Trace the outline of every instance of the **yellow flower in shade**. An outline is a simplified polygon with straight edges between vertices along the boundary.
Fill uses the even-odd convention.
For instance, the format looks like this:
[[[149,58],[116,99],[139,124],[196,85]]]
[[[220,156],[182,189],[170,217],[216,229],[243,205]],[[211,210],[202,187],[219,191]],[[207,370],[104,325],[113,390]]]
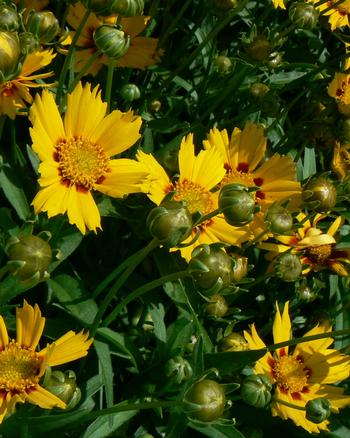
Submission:
[[[33,125],[31,130],[32,146],[42,162],[39,167],[41,189],[32,202],[36,213],[46,211],[50,217],[67,212],[70,223],[76,225],[82,233],[100,228],[100,215],[91,192],[95,190],[113,197],[121,197],[129,193],[141,191],[140,184],[148,174],[142,163],[129,159],[111,159],[114,155],[122,153],[136,142],[140,137],[141,118],[134,115],[132,111],[125,113],[116,110],[106,116],[107,104],[103,102],[97,87],[91,90],[89,83],[83,87],[80,82],[75,89],[68,97],[66,114],[62,120],[52,94],[45,89],[41,96],[37,95],[30,111],[30,119]]]
[[[152,155],[139,151],[136,158],[147,167],[150,174],[149,185],[145,190],[151,200],[158,205],[169,192],[174,191],[173,200],[185,202],[191,214],[199,212],[205,216],[218,208],[218,193],[210,191],[222,180],[225,174],[224,164],[222,156],[215,147],[206,151],[202,150],[196,157],[194,150],[193,135],[190,134],[182,140],[179,152],[179,179],[173,184],[165,171]],[[225,242],[236,246],[249,239],[249,230],[245,227],[236,228],[226,223],[223,216],[219,215],[199,224],[200,235],[194,244],[180,249],[182,255],[186,260],[190,259],[192,250],[198,245],[204,243]],[[196,234],[193,230],[192,236],[182,243],[190,242]]]
[[[136,16],[128,18],[122,18],[121,23],[122,29],[126,34],[130,36],[130,47],[126,54],[116,62],[117,67],[127,67],[141,69],[151,66],[159,62],[162,51],[157,49],[158,39],[154,38],[138,36],[146,27],[150,17],[140,16]],[[93,13],[91,13],[81,33],[77,42],[78,49],[75,54],[75,70],[79,72],[87,62],[98,50],[93,39],[93,34],[96,28],[104,23],[115,24],[119,18],[115,15],[107,17],[98,17]],[[85,14],[86,10],[80,2],[75,5],[70,7],[67,20],[71,27],[77,29],[81,20],[81,17]],[[105,55],[101,55],[94,62],[87,73],[95,75],[103,65],[107,65],[110,61]],[[71,32],[70,36],[63,44],[69,44],[74,33],[75,32]]]
[[[349,19],[348,15],[350,12],[350,0],[344,0],[341,2],[338,0],[332,0],[321,2],[318,0],[308,0],[309,4],[310,3],[316,4],[316,9],[318,9],[322,15],[328,16],[328,20],[330,24],[332,30],[333,30],[339,27],[345,26],[349,26]]]
[[[41,312],[37,304],[33,307],[24,301],[23,308],[16,308],[16,339],[10,339],[2,316],[0,316],[0,423],[6,415],[14,412],[16,403],[28,402],[46,409],[57,407],[64,409],[66,405],[59,398],[40,386],[39,382],[47,367],[59,365],[87,356],[87,352],[94,339],[88,339],[88,333],[81,332],[77,334],[71,330],[57,340],[38,352],[37,347],[45,326],[45,318],[41,316]]]
[[[341,113],[345,115],[350,116],[350,74],[342,73],[336,73],[334,78],[329,85],[328,90],[328,94],[336,100],[338,108]]]
[[[340,146],[337,142],[333,150],[333,155],[331,163],[331,168],[337,175],[340,180],[344,180],[348,175],[350,168],[350,151],[349,153],[350,144]]]
[[[339,275],[344,276],[348,276],[348,271],[346,267],[350,262],[350,248],[346,248],[336,249],[337,242],[334,236],[342,223],[342,218],[339,216],[331,225],[325,234],[317,226],[317,222],[325,216],[318,214],[311,225],[310,220],[306,220],[305,214],[301,213],[297,216],[297,220],[303,225],[291,236],[274,236],[279,243],[274,243],[264,242],[259,244],[259,248],[264,249],[269,251],[267,258],[272,259],[281,253],[288,251],[299,254],[302,264],[307,266],[303,270],[303,274],[324,269],[329,268]]]
[[[56,55],[52,50],[44,50],[30,53],[25,59],[21,70],[18,76],[0,85],[0,115],[6,115],[12,119],[14,119],[19,110],[22,110],[26,108],[26,104],[31,104],[33,99],[29,91],[30,88],[46,87],[51,85],[34,82],[37,80],[47,78],[53,75],[53,72],[33,74],[40,69],[50,64],[53,59]]]
[[[286,9],[286,7],[284,3],[284,0],[272,0],[273,5],[275,8],[279,8]]]
[[[328,420],[315,424],[306,419],[305,411],[301,410],[296,408],[305,408],[307,402],[316,398],[326,398],[330,401],[332,412],[338,412],[342,408],[350,404],[350,396],[344,395],[344,389],[330,384],[336,383],[349,377],[350,357],[342,354],[336,350],[328,347],[333,343],[333,339],[331,337],[300,343],[291,352],[287,347],[277,349],[274,354],[268,353],[257,362],[254,369],[255,374],[263,374],[269,377],[275,385],[275,391],[271,405],[272,415],[281,417],[283,419],[290,419],[297,425],[302,427],[309,432],[317,433],[323,430],[327,430]],[[274,343],[289,341],[292,337],[292,331],[289,313],[289,306],[287,302],[281,315],[278,305],[273,326],[273,335]],[[250,350],[265,348],[265,344],[259,336],[253,323],[250,333],[244,332]],[[303,336],[311,336],[330,332],[332,328],[328,325],[317,325]],[[292,404],[296,409],[283,403]]]

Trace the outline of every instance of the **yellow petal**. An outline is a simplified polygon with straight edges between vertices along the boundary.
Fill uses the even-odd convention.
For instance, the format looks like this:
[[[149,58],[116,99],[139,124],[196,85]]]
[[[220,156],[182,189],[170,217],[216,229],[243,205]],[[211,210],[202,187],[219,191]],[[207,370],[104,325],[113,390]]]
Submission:
[[[17,341],[20,345],[34,350],[38,344],[42,334],[45,324],[45,318],[41,316],[41,312],[37,304],[35,304],[34,308],[30,305],[24,300],[23,307],[21,308],[16,308],[16,329]]]
[[[68,192],[66,203],[67,207],[67,212],[69,223],[76,225],[82,234],[85,234],[86,229],[96,232],[96,230],[101,228],[100,218],[100,214],[90,191],[80,191],[78,187],[72,186]]]
[[[288,341],[291,339],[292,335],[291,327],[291,323],[289,315],[289,302],[287,301],[284,306],[282,317],[279,309],[278,303],[276,303],[276,313],[273,326],[273,335],[274,343],[278,343]],[[288,351],[288,347],[284,348]]]
[[[9,341],[7,329],[2,316],[0,316],[0,350],[2,350],[8,345]]]
[[[51,409],[55,407],[59,407],[63,409],[66,409],[66,404],[53,394],[40,386],[41,385],[36,385],[33,389],[29,389],[26,395],[26,401],[45,409]]]

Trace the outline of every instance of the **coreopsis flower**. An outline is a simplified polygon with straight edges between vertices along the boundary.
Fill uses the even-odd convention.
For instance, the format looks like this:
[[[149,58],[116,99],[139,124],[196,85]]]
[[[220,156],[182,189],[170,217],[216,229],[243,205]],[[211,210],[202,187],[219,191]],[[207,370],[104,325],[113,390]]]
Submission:
[[[275,8],[279,8],[286,9],[286,7],[284,3],[284,0],[272,0],[273,5]]]
[[[348,270],[346,267],[350,262],[350,248],[345,248],[337,249],[335,236],[342,222],[341,216],[337,217],[324,234],[321,229],[317,228],[317,222],[325,216],[317,215],[312,223],[306,219],[305,214],[301,213],[296,218],[303,225],[295,231],[293,235],[286,236],[280,235],[275,237],[278,243],[263,242],[259,244],[259,247],[270,252],[267,256],[268,259],[273,259],[279,254],[290,251],[299,255],[301,263],[306,266],[303,270],[303,274],[307,274],[311,271],[317,271],[329,268],[337,274],[343,276],[348,276]]]
[[[33,125],[31,130],[32,146],[42,162],[39,167],[39,184],[41,188],[32,203],[36,213],[43,211],[50,217],[67,212],[70,224],[75,224],[82,233],[100,228],[100,215],[92,194],[94,190],[114,197],[121,197],[130,193],[141,191],[141,183],[147,175],[147,171],[143,165],[133,159],[113,159],[112,157],[123,152],[134,144],[140,137],[141,118],[137,116],[131,111],[125,113],[115,110],[106,116],[107,104],[102,101],[100,92],[96,86],[91,92],[90,83],[83,87],[80,82],[72,93],[68,95],[67,108],[63,121],[60,115],[52,94],[45,89],[41,96],[37,95],[30,111],[30,119]]]
[[[341,2],[338,0],[332,0],[321,2],[318,0],[308,0],[309,3],[313,3],[320,12],[321,16],[322,15],[328,16],[328,20],[330,24],[332,30],[333,30],[339,27],[345,26],[349,26],[349,19],[348,15],[350,12],[350,0],[344,0]]]
[[[163,168],[151,154],[147,154],[141,151],[137,152],[137,159],[146,166],[150,174],[148,187],[145,191],[151,200],[158,205],[169,192],[174,192],[173,201],[184,201],[191,214],[198,212],[204,215],[210,214],[218,208],[218,194],[211,191],[222,179],[225,174],[223,157],[215,147],[208,151],[203,150],[196,156],[194,150],[193,135],[190,134],[182,140],[179,152],[179,179],[173,183]],[[199,226],[200,232],[199,238],[192,244],[180,249],[182,255],[186,260],[190,259],[193,248],[204,243],[225,242],[236,246],[249,239],[249,230],[245,227],[234,227],[227,224],[222,215],[217,215],[208,220],[201,222]],[[181,243],[189,243],[194,237],[197,231],[194,230],[191,237]]]
[[[44,79],[52,76],[54,73],[52,72],[33,74],[42,68],[50,64],[53,59],[56,55],[52,50],[42,50],[33,52],[27,55],[24,61],[20,72],[17,77],[0,84],[0,115],[6,115],[12,119],[15,119],[16,115],[21,113],[25,109],[27,105],[32,103],[33,99],[29,91],[30,88],[35,88],[51,86],[53,84],[46,84],[35,82],[39,79]]]
[[[329,96],[333,97],[336,101],[340,112],[346,115],[350,115],[350,74],[342,73],[335,73],[334,79],[331,82],[328,87],[328,92]]]
[[[122,18],[121,23],[122,30],[130,37],[130,46],[126,54],[116,61],[116,67],[127,67],[141,69],[151,66],[159,62],[162,51],[157,49],[158,39],[148,37],[138,36],[146,27],[150,17],[140,16],[136,16],[128,18]],[[119,17],[115,15],[107,17],[97,17],[94,13],[90,13],[89,17],[77,41],[77,50],[75,54],[75,70],[79,72],[87,62],[98,50],[93,39],[93,34],[96,29],[104,23],[111,24],[116,24]],[[80,3],[70,6],[67,20],[72,28],[77,29],[82,17],[86,11],[85,7]],[[90,74],[95,75],[103,65],[108,65],[110,59],[102,53],[93,63],[86,74]],[[75,32],[71,32],[68,38],[63,44],[70,43],[72,37]]]
[[[6,415],[14,412],[16,403],[28,402],[46,409],[57,407],[65,409],[66,405],[63,401],[42,387],[39,383],[47,367],[59,365],[87,356],[87,352],[94,339],[88,339],[88,333],[81,332],[77,334],[71,330],[57,340],[40,350],[37,349],[45,324],[45,318],[41,316],[41,312],[37,304],[33,307],[24,301],[23,308],[16,308],[16,339],[9,338],[5,323],[1,315],[0,318],[0,423]]]
[[[328,430],[329,421],[325,420],[318,424],[313,423],[306,418],[305,406],[307,402],[319,398],[325,398],[329,400],[333,412],[338,412],[342,408],[350,404],[350,396],[344,394],[344,389],[340,387],[331,385],[349,377],[350,357],[342,354],[332,348],[328,348],[334,342],[331,337],[299,343],[291,352],[288,347],[278,348],[273,354],[268,353],[258,360],[253,372],[269,377],[275,386],[275,390],[271,403],[272,415],[281,417],[283,419],[290,419],[297,425],[312,433],[318,433],[322,430]],[[292,331],[289,313],[289,303],[286,302],[282,315],[277,305],[273,328],[273,335],[274,343],[289,341],[292,337]],[[244,335],[250,349],[259,349],[267,347],[258,334],[254,324],[250,325],[250,333],[244,331]],[[303,336],[312,336],[326,333],[332,330],[331,326],[327,324],[319,324]]]

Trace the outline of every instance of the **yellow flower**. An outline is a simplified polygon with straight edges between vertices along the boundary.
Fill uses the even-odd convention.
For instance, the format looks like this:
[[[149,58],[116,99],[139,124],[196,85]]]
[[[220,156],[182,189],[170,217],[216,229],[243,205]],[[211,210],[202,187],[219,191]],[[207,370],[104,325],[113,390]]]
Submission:
[[[349,26],[349,20],[348,15],[350,12],[350,0],[344,0],[340,3],[339,0],[331,0],[322,2],[322,3],[318,0],[308,0],[308,2],[315,4],[320,4],[315,7],[320,11],[321,14],[328,16],[328,20],[331,26],[332,31],[333,30],[339,27],[345,26]]]
[[[24,301],[23,308],[16,308],[16,339],[10,339],[2,316],[0,316],[0,423],[6,415],[14,412],[16,403],[28,402],[46,409],[57,407],[64,409],[66,405],[57,397],[39,385],[40,379],[45,372],[47,366],[57,366],[78,359],[87,355],[87,351],[94,339],[88,339],[88,333],[81,332],[77,334],[70,331],[42,350],[37,351],[38,344],[44,329],[45,321],[37,304],[33,307]]]
[[[29,91],[30,88],[35,88],[49,86],[42,83],[37,83],[34,81],[52,76],[53,72],[37,74],[32,74],[36,71],[50,64],[55,55],[52,50],[44,50],[30,53],[26,56],[21,70],[18,76],[0,85],[0,115],[6,115],[14,120],[18,111],[26,108],[26,103],[31,104],[33,99]]]
[[[297,425],[302,427],[309,432],[317,433],[323,430],[327,430],[328,420],[315,424],[306,419],[305,411],[288,406],[284,403],[291,404],[304,409],[307,402],[316,398],[328,398],[333,412],[338,412],[342,408],[350,404],[350,397],[344,394],[343,388],[331,385],[349,377],[350,357],[342,354],[336,350],[329,347],[334,340],[330,337],[317,340],[299,343],[291,353],[287,347],[277,349],[274,354],[268,353],[257,362],[254,369],[256,374],[263,374],[269,377],[276,386],[271,406],[272,416],[278,416],[284,419],[290,419]],[[282,316],[278,307],[273,326],[273,335],[274,343],[289,341],[292,337],[291,323],[288,311],[288,301],[284,307]],[[243,332],[250,349],[260,349],[266,346],[259,336],[253,323],[250,328],[251,332]],[[330,332],[332,328],[328,325],[317,325],[303,336],[311,336]]]
[[[91,193],[95,190],[113,197],[121,197],[126,194],[141,191],[140,183],[148,174],[143,165],[132,159],[111,159],[114,155],[122,153],[136,142],[140,137],[141,118],[134,115],[132,111],[125,113],[116,110],[106,116],[107,104],[103,102],[97,86],[91,91],[89,83],[83,87],[80,83],[68,97],[66,114],[62,120],[52,94],[45,89],[41,97],[37,95],[30,111],[30,119],[33,125],[31,132],[33,148],[42,162],[39,167],[41,189],[33,200],[33,204],[36,214],[44,210],[50,217],[67,212],[70,223],[76,225],[83,234],[87,229],[96,231],[100,226],[100,215]]]
[[[202,150],[196,157],[194,150],[193,135],[190,134],[182,140],[179,152],[179,179],[173,184],[165,171],[152,155],[139,151],[136,158],[147,167],[150,174],[149,182],[150,186],[144,189],[152,201],[158,205],[169,192],[174,191],[175,193],[172,199],[185,202],[191,214],[199,212],[205,215],[210,213],[218,208],[218,194],[211,191],[222,179],[225,174],[224,164],[222,156],[215,147],[206,151]],[[236,228],[227,224],[223,217],[219,215],[200,223],[200,235],[194,244],[180,249],[182,255],[186,260],[190,259],[192,250],[198,245],[204,243],[225,242],[236,246],[248,239],[249,231],[246,227]],[[190,242],[195,236],[195,232],[183,243]]]
[[[286,7],[284,3],[284,0],[272,0],[273,5],[275,8],[279,8],[286,9]]]
[[[331,168],[337,175],[340,180],[344,180],[348,175],[350,168],[350,151],[349,153],[350,143],[342,146],[337,142],[333,150],[333,155],[331,163]]]
[[[312,224],[309,220],[305,220],[305,215],[301,213],[296,217],[302,225],[292,236],[274,236],[279,244],[266,242],[259,244],[259,248],[271,251],[267,258],[272,259],[279,254],[291,250],[293,253],[300,254],[301,263],[307,266],[303,271],[303,274],[324,269],[329,268],[339,275],[344,276],[348,276],[348,271],[344,265],[350,263],[350,248],[336,249],[336,240],[334,236],[338,230],[342,222],[340,215],[331,225],[325,234],[317,226],[317,222],[325,216],[317,214]]]
[[[162,51],[157,51],[158,39],[154,38],[138,36],[145,29],[150,17],[140,16],[136,16],[128,18],[122,18],[121,22],[122,30],[130,36],[130,47],[127,53],[116,62],[117,67],[127,67],[141,69],[151,66],[159,62]],[[81,33],[77,42],[78,49],[75,54],[75,70],[79,72],[89,59],[97,50],[93,37],[94,30],[104,23],[115,24],[119,18],[116,15],[98,18],[95,14],[91,13]],[[80,21],[86,10],[80,2],[75,5],[70,5],[67,21],[74,29],[78,28]],[[109,63],[109,59],[105,55],[101,55],[94,62],[86,74],[96,74],[102,66]],[[70,36],[63,44],[70,43],[72,36],[75,32],[71,32]]]

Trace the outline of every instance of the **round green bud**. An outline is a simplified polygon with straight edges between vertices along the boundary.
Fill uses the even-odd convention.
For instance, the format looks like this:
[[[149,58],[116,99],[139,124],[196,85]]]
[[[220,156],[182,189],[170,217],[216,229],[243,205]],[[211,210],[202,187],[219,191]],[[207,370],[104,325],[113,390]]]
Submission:
[[[10,242],[6,248],[6,252],[11,262],[18,262],[18,265],[12,264],[16,267],[13,273],[16,277],[23,281],[29,280],[35,276],[42,280],[47,274],[47,270],[52,260],[52,253],[50,245],[43,239],[37,236],[30,235],[21,237],[15,242]]]
[[[302,265],[298,256],[289,252],[285,252],[276,257],[273,262],[273,266],[277,277],[286,282],[293,282],[297,280],[300,276],[302,272]]]
[[[159,206],[152,209],[148,215],[146,222],[148,228],[152,236],[158,239],[163,246],[167,247],[174,247],[186,239],[191,235],[193,227],[192,217],[188,209],[183,203],[174,201],[164,201]]]
[[[214,0],[214,3],[216,7],[217,8],[224,11],[228,11],[237,7],[238,1],[239,0]]]
[[[217,56],[215,60],[215,63],[220,73],[226,73],[230,71],[232,67],[232,63],[230,59],[226,56],[222,55],[218,56]]]
[[[348,143],[350,142],[350,118],[343,118],[339,123],[339,135],[341,139]]]
[[[19,35],[19,36],[21,48],[22,53],[28,54],[33,52],[39,49],[40,45],[40,44],[38,40],[32,33],[28,32],[25,32]]]
[[[64,402],[67,405],[66,410],[72,409],[78,404],[81,398],[81,392],[76,382],[76,376],[73,370],[68,370],[64,372],[60,371],[53,371],[52,373],[50,369],[49,373],[45,376],[43,384],[44,388],[56,396]]]
[[[162,104],[159,100],[155,99],[149,103],[149,109],[153,112],[157,113],[160,110],[162,106]]]
[[[136,15],[142,15],[144,7],[144,0],[112,0],[110,3],[110,9],[112,14],[116,14],[120,15],[124,17],[132,17]]]
[[[296,288],[296,293],[299,300],[304,302],[306,303],[310,303],[314,301],[317,297],[317,293],[313,290],[307,285],[305,284],[301,284],[300,286]]]
[[[270,229],[273,233],[280,234],[288,233],[292,229],[293,225],[293,218],[289,210],[284,207],[276,205],[272,205],[267,211],[265,216],[265,220],[269,225]]]
[[[220,191],[218,205],[224,216],[227,223],[234,226],[242,226],[252,221],[256,210],[255,200],[252,194],[248,190],[248,188],[240,184],[226,184]]]
[[[20,23],[19,22],[19,18],[16,9],[14,5],[1,4],[0,7],[0,30],[11,31],[17,31],[19,27]]]
[[[165,374],[172,379],[178,384],[191,378],[193,373],[192,368],[189,362],[185,359],[180,356],[176,356],[168,360],[165,365]]]
[[[327,419],[328,419],[331,413],[331,405],[328,399],[324,398],[317,398],[308,401],[305,406],[306,412],[306,418],[313,423],[317,424],[321,423]]]
[[[261,98],[267,94],[269,93],[270,89],[266,84],[260,83],[254,83],[251,85],[249,90],[251,95],[255,98]]]
[[[133,84],[129,83],[131,84],[126,84],[120,89],[120,93],[123,99],[127,101],[131,102],[140,98],[141,94],[140,90],[136,84]]]
[[[4,31],[0,31],[0,84],[10,79],[18,74],[19,70],[20,70],[21,50],[19,38],[17,32]]]
[[[93,36],[96,46],[108,57],[116,60],[124,56],[127,52],[130,46],[130,36],[125,33],[116,26],[104,24],[97,28],[94,32]]]
[[[297,28],[310,30],[317,26],[319,15],[319,11],[311,4],[304,1],[297,2],[293,2],[289,8],[289,17],[292,22]]]
[[[222,338],[219,344],[219,349],[221,352],[236,351],[244,351],[248,350],[248,344],[244,338],[238,333],[231,333],[231,334]]]
[[[58,34],[60,30],[59,22],[55,16],[51,11],[36,11],[32,10],[29,14],[27,19],[26,26],[26,30],[36,36],[40,42],[40,43],[45,44],[51,42]]]
[[[185,405],[185,411],[190,418],[193,418],[201,421],[208,422],[215,420],[223,415],[226,401],[225,392],[221,385],[214,381],[209,379],[204,379],[193,384],[185,395],[184,403]]]
[[[220,318],[225,316],[229,308],[226,300],[223,296],[218,294],[215,294],[210,297],[210,301],[206,304],[205,308],[208,315]]]
[[[88,9],[96,14],[96,15],[107,16],[111,14],[110,6],[112,6],[109,4],[113,2],[109,0],[81,0],[81,3]]]
[[[257,408],[263,408],[269,404],[271,400],[271,396],[272,384],[270,380],[267,376],[260,374],[254,374],[247,377],[244,381],[241,387],[241,396],[244,402],[248,404]]]
[[[281,66],[283,62],[282,54],[279,52],[274,52],[269,55],[269,56],[266,63],[267,64],[269,68],[273,69],[277,68]]]
[[[271,42],[264,36],[262,35],[258,35],[255,39],[248,44],[245,49],[249,55],[253,60],[260,61],[267,61],[273,49]]]
[[[337,192],[335,187],[331,181],[327,177],[320,177],[312,178],[303,188],[302,198],[306,206],[316,211],[321,213],[326,212],[330,210],[335,206],[337,199]]]

